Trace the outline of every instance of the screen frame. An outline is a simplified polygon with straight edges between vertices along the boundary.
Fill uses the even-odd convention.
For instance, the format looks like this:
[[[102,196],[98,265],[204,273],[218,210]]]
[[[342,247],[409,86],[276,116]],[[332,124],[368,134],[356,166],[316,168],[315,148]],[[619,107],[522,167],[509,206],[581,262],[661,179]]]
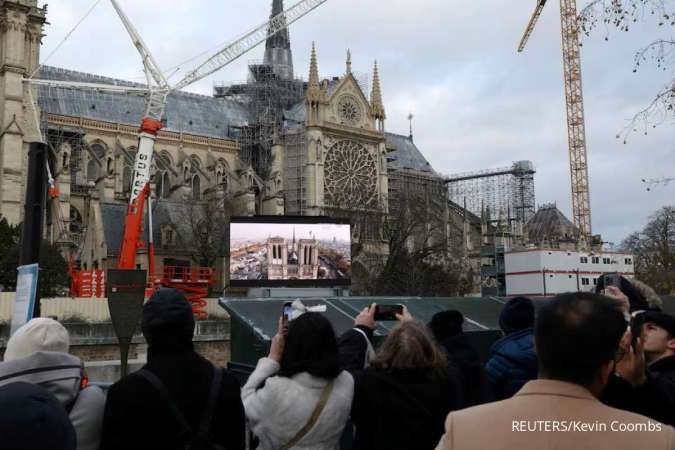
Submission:
[[[336,218],[324,216],[235,216],[230,218],[228,232],[230,236],[227,243],[227,254],[229,259],[231,250],[230,246],[231,232],[231,228],[233,224],[259,223],[278,224],[317,224],[348,225],[350,228],[350,247],[352,243],[351,238],[352,224],[350,220],[346,218]],[[332,280],[328,279],[310,280],[234,280],[231,278],[230,265],[228,265],[229,286],[235,288],[255,288],[278,287],[302,287],[323,288],[351,286],[351,276],[347,279],[338,279]]]

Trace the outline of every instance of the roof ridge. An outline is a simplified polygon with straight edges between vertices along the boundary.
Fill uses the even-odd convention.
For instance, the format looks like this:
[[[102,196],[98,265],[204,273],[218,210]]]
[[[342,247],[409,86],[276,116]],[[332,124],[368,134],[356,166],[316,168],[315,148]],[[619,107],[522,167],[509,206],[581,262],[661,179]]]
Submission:
[[[53,66],[45,65],[41,65],[40,70],[45,69],[65,74],[75,75],[88,78],[90,77],[96,80],[106,81],[110,84],[129,87],[146,87],[146,84],[125,80],[123,79],[110,77],[89,72],[80,71]],[[195,93],[183,90],[175,90],[169,95],[176,95],[176,94],[188,97],[197,98],[203,98],[220,101],[225,101],[230,99],[220,99],[210,95]],[[236,103],[236,101],[230,100],[231,102]]]

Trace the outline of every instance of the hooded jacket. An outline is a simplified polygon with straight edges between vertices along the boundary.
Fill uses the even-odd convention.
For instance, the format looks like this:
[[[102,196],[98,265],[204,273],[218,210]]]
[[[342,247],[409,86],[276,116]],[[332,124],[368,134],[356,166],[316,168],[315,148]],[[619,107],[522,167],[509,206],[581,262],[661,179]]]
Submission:
[[[191,306],[180,291],[172,289],[160,289],[144,305],[141,326],[145,338],[148,343],[148,362],[143,368],[160,379],[172,401],[194,433],[197,431],[208,402],[213,375],[213,365],[194,351],[192,340],[195,325]],[[116,383],[110,388],[105,408],[101,449],[108,450],[160,449],[165,450],[183,450],[189,438],[180,436],[180,422],[158,390],[145,379],[133,372]],[[209,442],[220,445],[229,450],[243,450],[245,446],[245,421],[238,382],[233,376],[224,371],[209,430]]]
[[[100,388],[92,386],[80,389],[83,373],[83,364],[79,358],[65,353],[53,352],[36,352],[28,356],[0,363],[0,387],[17,382],[23,382],[41,386],[54,395],[69,413],[69,418],[77,434],[77,450],[98,450],[100,442],[105,396]]]
[[[491,357],[486,364],[485,368],[495,399],[500,400],[512,397],[518,391],[529,381],[537,378],[538,366],[537,358],[534,349],[534,331],[532,327],[523,330],[511,333],[494,343],[491,349]]]

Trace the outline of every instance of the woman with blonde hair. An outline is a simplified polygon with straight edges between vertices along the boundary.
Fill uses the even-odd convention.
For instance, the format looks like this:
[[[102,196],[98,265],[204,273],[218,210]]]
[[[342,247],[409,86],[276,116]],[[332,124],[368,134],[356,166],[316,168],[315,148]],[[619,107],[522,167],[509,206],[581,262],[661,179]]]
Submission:
[[[375,450],[380,449],[433,449],[443,433],[444,419],[450,411],[458,409],[460,404],[459,383],[455,376],[448,373],[448,364],[445,356],[430,335],[424,324],[414,320],[404,307],[403,314],[397,315],[399,322],[391,331],[378,350],[370,366],[363,371],[355,373],[355,388],[351,416],[356,430],[354,448]],[[362,312],[357,319],[357,324],[360,328],[367,324],[374,326],[375,305]]]

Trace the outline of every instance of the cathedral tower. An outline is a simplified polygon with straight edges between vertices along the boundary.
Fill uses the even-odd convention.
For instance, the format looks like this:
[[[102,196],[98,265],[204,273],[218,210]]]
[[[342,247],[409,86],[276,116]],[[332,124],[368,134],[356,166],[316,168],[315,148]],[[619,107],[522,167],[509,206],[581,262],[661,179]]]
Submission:
[[[288,28],[285,28],[273,36],[269,36],[266,42],[265,54],[264,59],[264,64],[272,66],[274,72],[279,78],[290,81],[293,77],[293,61]],[[271,17],[274,17],[284,11],[283,0],[273,0]]]
[[[38,9],[37,0],[0,0],[0,119],[1,123],[0,146],[0,215],[14,225],[22,221],[22,206],[25,188],[25,175],[27,167],[27,143],[38,139],[35,128],[34,112],[29,97],[28,89],[23,82],[23,78],[30,76],[38,66],[43,27],[46,21],[46,7]]]

